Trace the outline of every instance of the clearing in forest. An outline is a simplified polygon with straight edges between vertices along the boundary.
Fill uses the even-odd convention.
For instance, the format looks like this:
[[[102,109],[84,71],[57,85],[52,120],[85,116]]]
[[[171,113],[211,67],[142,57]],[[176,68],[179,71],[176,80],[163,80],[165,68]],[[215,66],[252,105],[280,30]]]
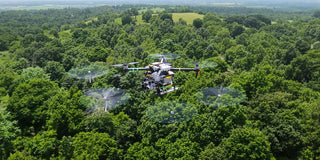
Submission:
[[[172,13],[173,20],[174,22],[178,22],[180,18],[181,18],[187,22],[187,24],[192,24],[194,19],[198,18],[203,19],[204,15],[203,15],[196,13]]]
[[[179,22],[180,17],[181,18],[187,22],[187,24],[192,24],[194,19],[198,18],[203,19],[204,15],[203,15],[196,13],[172,13],[171,12],[172,16],[174,22]],[[142,24],[146,23],[142,20],[142,15],[138,15],[137,17],[136,15],[136,21],[137,19],[136,23],[138,24]],[[117,23],[121,24],[121,18],[119,18],[115,20]],[[131,17],[134,19],[134,16]],[[154,14],[152,15],[156,15],[158,14]]]

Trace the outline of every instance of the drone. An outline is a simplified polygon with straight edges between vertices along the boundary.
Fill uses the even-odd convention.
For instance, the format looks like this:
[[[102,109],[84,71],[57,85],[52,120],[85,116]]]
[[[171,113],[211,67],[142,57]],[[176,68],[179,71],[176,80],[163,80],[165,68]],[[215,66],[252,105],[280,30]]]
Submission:
[[[142,83],[142,89],[147,90],[155,90],[155,94],[160,95],[161,95],[174,91],[178,89],[179,88],[175,86],[174,75],[176,74],[172,71],[193,71],[196,73],[195,76],[196,78],[200,73],[200,71],[198,63],[196,63],[194,68],[176,68],[172,67],[172,63],[170,63],[166,60],[170,59],[174,59],[171,57],[176,55],[170,54],[156,54],[158,55],[153,55],[153,57],[160,59],[160,62],[155,62],[150,64],[144,68],[129,68],[128,65],[133,65],[138,63],[140,62],[133,62],[121,64],[110,65],[110,66],[115,67],[119,67],[123,66],[123,71],[126,72],[145,71],[145,75],[144,79]]]

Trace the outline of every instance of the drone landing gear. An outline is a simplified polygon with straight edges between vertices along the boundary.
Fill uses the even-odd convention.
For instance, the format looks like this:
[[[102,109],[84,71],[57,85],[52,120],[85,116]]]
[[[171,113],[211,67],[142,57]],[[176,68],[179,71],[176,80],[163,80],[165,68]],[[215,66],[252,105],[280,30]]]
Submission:
[[[156,88],[156,91],[158,95],[162,95],[160,89],[158,85]]]
[[[173,87],[167,90],[164,90],[160,91],[160,94],[157,92],[158,95],[162,95],[173,91],[178,90],[178,87]]]

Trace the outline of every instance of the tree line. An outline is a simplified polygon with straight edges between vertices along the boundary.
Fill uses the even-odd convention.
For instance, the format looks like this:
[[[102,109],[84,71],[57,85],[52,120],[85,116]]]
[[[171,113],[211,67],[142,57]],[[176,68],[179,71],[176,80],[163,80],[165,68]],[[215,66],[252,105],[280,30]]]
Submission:
[[[320,118],[319,101],[320,88],[319,81],[320,69],[319,30],[320,20],[316,11],[304,20],[304,15],[292,21],[283,20],[280,13],[278,21],[264,15],[265,9],[259,10],[260,14],[238,15],[221,15],[206,11],[202,6],[196,10],[203,10],[204,18],[194,20],[192,25],[188,25],[184,20],[174,21],[170,9],[154,15],[149,11],[139,13],[140,7],[125,6],[116,12],[112,7],[80,9],[46,10],[33,12],[25,11],[0,12],[0,58],[1,62],[0,69],[0,159],[319,159],[320,155],[319,122]],[[164,52],[180,54],[181,58],[172,61],[174,66],[186,67],[185,60],[202,60],[213,61],[218,65],[214,68],[205,68],[201,70],[201,75],[196,79],[192,73],[177,72],[175,79],[179,90],[159,97],[151,92],[140,89],[144,73],[122,73],[121,69],[111,68],[105,76],[95,78],[92,84],[85,80],[71,78],[68,73],[71,69],[92,64],[104,66],[120,63],[140,61],[140,66],[145,66],[153,61],[147,55]],[[128,102],[107,112],[86,114],[87,107],[80,101],[84,91],[94,88],[111,87],[125,89],[131,96]],[[146,114],[147,108],[159,102],[173,100],[189,103],[197,109],[198,115],[186,122],[175,124],[175,131],[171,125],[151,121]],[[240,104],[221,108],[205,104],[195,98],[195,94],[203,88],[222,86],[234,88],[246,95],[246,100]],[[145,24],[135,24],[135,16],[143,13]],[[121,23],[116,22],[121,18]]]

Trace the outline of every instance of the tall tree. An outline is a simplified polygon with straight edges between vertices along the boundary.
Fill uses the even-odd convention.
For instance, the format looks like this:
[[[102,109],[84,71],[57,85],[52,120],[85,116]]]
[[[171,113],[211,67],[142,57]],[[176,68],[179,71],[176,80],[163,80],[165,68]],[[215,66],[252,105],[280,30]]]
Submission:
[[[150,10],[148,9],[144,14],[143,12],[142,19],[143,20],[148,23],[152,16],[152,12],[153,14],[152,10]]]
[[[109,136],[109,134],[105,133],[85,132],[81,132],[74,137],[73,138],[73,148],[74,146],[73,158],[78,159],[90,159],[95,160],[102,159],[111,160],[116,159],[120,159],[122,151],[118,149],[117,150],[117,145],[116,141]]]
[[[20,132],[20,130],[17,126],[17,121],[12,120],[11,118],[11,114],[5,110],[5,108],[1,102],[0,104],[0,146],[0,159],[4,159],[8,158],[10,152],[12,152],[13,148],[11,141],[15,139]]]
[[[44,107],[43,104],[58,92],[58,85],[48,80],[42,79],[32,79],[26,82],[21,83],[16,87],[12,95],[9,100],[7,109],[11,112],[14,119],[18,121],[18,123],[21,128],[23,132],[22,133],[27,135],[39,131],[45,123],[47,116],[46,112],[49,108]]]

